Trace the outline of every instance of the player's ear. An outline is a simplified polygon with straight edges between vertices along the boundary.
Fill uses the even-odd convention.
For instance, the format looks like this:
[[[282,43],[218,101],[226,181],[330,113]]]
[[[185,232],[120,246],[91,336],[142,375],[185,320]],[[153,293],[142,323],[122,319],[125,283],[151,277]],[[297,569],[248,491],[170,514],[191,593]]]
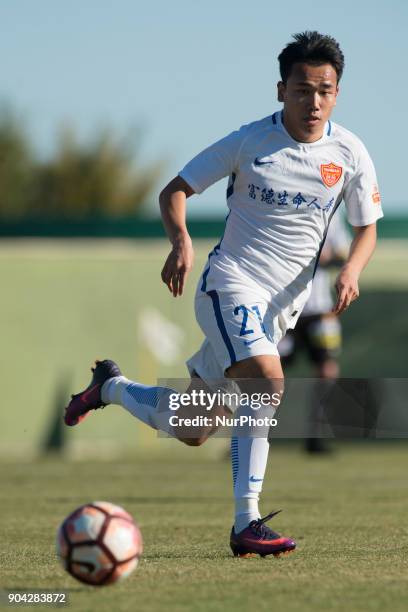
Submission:
[[[334,105],[336,105],[337,101],[337,97],[339,93],[339,86],[337,83],[335,94],[335,100]]]
[[[278,102],[284,102],[284,98],[285,84],[281,81],[280,80],[277,84],[277,96]]]

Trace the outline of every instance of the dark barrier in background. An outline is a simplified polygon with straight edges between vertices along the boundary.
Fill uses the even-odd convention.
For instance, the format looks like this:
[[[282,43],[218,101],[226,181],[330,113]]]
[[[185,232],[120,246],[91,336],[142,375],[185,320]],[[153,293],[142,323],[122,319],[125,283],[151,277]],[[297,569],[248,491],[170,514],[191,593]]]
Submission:
[[[0,222],[0,238],[23,237],[44,237],[65,238],[74,237],[141,238],[149,239],[165,237],[165,232],[159,219],[146,219],[134,218],[108,219],[99,218],[86,219],[79,221],[51,221],[29,220],[14,223],[8,222]],[[225,224],[224,219],[216,218],[210,218],[201,219],[195,218],[188,221],[189,230],[193,238],[209,238],[222,236]],[[378,224],[378,234],[380,238],[408,239],[408,217],[389,217],[381,220]]]

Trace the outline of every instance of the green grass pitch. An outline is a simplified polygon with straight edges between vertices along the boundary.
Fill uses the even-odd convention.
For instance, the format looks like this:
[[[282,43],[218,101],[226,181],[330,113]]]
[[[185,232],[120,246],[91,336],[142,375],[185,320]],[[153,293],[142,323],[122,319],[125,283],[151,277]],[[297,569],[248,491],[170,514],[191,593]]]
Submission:
[[[301,454],[299,445],[277,445],[271,450],[261,507],[264,513],[281,507],[285,510],[270,523],[279,531],[296,538],[299,548],[289,556],[281,558],[234,559],[228,545],[232,511],[230,464],[220,458],[220,447],[185,448],[174,441],[172,452],[161,457],[131,456],[115,461],[62,462],[56,459],[28,463],[0,464],[2,488],[1,519],[2,530],[1,563],[1,586],[8,589],[27,588],[65,589],[69,591],[70,609],[81,612],[143,610],[150,612],[172,611],[279,610],[306,612],[319,611],[405,611],[408,592],[408,570],[406,512],[408,497],[406,474],[407,444],[375,443],[343,446],[332,457],[311,458]],[[144,537],[145,551],[138,569],[126,582],[101,589],[80,585],[61,569],[55,557],[54,538],[58,523],[79,504],[96,499],[106,499],[123,505],[139,522]]]
[[[272,448],[261,507],[264,513],[283,507],[285,511],[273,520],[271,526],[298,541],[298,551],[282,559],[233,559],[228,544],[232,515],[230,464],[224,460],[226,441],[213,440],[200,449],[186,448],[177,442],[160,439],[117,406],[100,411],[67,433],[67,457],[38,458],[38,452],[58,403],[55,396],[80,389],[88,380],[88,369],[94,357],[117,359],[127,374],[148,384],[161,377],[185,377],[184,360],[202,340],[192,311],[194,288],[211,244],[197,242],[195,267],[182,300],[173,300],[160,280],[160,270],[169,247],[163,242],[97,241],[31,242],[0,243],[2,347],[0,365],[2,376],[2,408],[0,418],[1,528],[0,564],[2,588],[70,589],[71,609],[84,612],[138,609],[149,612],[254,610],[383,612],[407,610],[408,582],[406,443],[344,444],[333,457],[312,459],[300,453],[300,442],[287,445],[278,443]],[[406,376],[408,336],[406,331],[407,259],[406,243],[383,242],[362,278],[360,298],[342,318],[345,340],[341,364],[344,376]],[[65,574],[55,558],[54,543],[56,527],[69,512],[84,502],[103,499],[121,504],[139,520],[145,542],[145,553],[136,573],[125,583],[101,590],[84,587]],[[184,332],[178,357],[171,363],[159,363],[141,339],[138,324],[142,312],[154,309]],[[291,375],[311,373],[301,359]]]

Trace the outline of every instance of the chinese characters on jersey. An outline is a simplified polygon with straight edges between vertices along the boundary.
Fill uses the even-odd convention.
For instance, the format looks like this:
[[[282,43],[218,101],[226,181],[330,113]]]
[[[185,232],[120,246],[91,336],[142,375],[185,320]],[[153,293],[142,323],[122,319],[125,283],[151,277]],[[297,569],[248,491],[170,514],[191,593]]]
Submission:
[[[330,210],[334,203],[335,199],[333,196],[328,202],[319,201],[317,198],[309,199],[299,192],[293,197],[290,197],[287,191],[276,192],[272,189],[262,189],[251,182],[248,186],[248,194],[251,199],[256,201],[257,200],[269,205],[284,206],[294,206],[297,210],[301,207],[313,208],[327,212]]]

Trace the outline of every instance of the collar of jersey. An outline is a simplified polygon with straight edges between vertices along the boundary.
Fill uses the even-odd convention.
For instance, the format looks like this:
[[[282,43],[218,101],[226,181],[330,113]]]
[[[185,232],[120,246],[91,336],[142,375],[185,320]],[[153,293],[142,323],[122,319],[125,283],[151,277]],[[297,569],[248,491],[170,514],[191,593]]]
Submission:
[[[288,139],[298,146],[307,147],[312,147],[318,145],[327,140],[330,136],[332,132],[332,124],[330,120],[326,122],[323,133],[322,137],[318,140],[314,142],[310,143],[306,143],[295,140],[288,132],[285,127],[283,121],[283,111],[276,111],[272,116],[272,120],[273,124],[285,134]]]

